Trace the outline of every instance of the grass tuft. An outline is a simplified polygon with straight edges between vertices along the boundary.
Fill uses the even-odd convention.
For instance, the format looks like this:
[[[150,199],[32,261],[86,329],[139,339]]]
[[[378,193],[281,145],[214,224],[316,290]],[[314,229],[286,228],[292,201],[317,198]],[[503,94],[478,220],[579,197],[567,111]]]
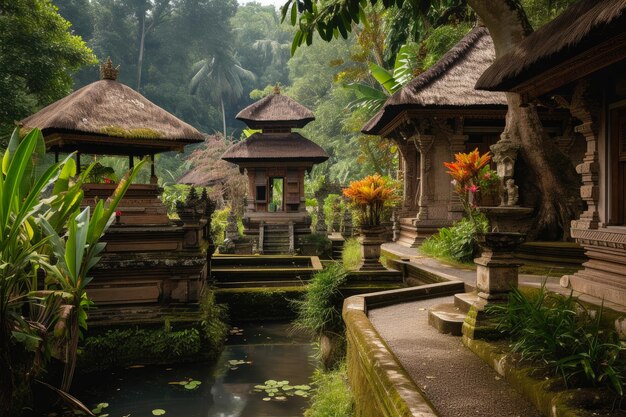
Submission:
[[[314,374],[312,383],[315,387],[311,400],[310,408],[304,412],[304,417],[350,417],[354,416],[354,398],[346,380],[346,367],[344,362],[336,371],[324,372],[317,370]]]
[[[626,350],[621,344],[616,331],[603,325],[603,306],[596,310],[589,309],[571,294],[567,297],[548,292],[543,285],[540,291],[526,294],[517,289],[512,290],[507,304],[488,306],[487,313],[492,316],[500,331],[511,338],[513,351],[519,353],[523,359],[547,368],[563,378],[566,386],[582,387],[587,386],[606,386],[614,391],[618,396],[623,397],[626,378],[626,360],[624,356]]]
[[[356,238],[349,238],[345,240],[342,253],[342,261],[343,265],[346,270],[356,270],[361,260],[361,246]]]

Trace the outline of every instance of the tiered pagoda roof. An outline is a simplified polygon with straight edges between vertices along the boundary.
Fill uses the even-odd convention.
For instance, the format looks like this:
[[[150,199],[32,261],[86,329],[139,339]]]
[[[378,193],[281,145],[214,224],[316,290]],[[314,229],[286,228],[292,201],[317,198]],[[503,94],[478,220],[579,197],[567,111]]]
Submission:
[[[273,93],[241,110],[235,118],[244,122],[252,129],[261,129],[268,126],[275,126],[299,128],[303,127],[307,124],[315,119],[313,113],[307,108],[290,98],[280,93],[279,89],[275,88]]]
[[[325,161],[330,157],[321,147],[298,133],[291,132],[291,128],[302,127],[316,118],[311,111],[294,100],[284,95],[276,88],[274,93],[256,102],[242,110],[236,117],[246,123],[252,129],[263,129],[262,133],[255,133],[245,140],[230,147],[221,158],[232,163],[270,161],[306,161],[314,163],[320,163]]]

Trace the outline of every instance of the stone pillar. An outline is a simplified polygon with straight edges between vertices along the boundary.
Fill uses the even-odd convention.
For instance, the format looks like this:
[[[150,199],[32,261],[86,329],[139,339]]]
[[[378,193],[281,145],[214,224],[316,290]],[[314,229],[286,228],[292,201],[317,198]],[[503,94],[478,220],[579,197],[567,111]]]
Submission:
[[[459,196],[452,184],[451,183],[448,210],[448,219],[454,221],[459,220],[463,217],[464,209]],[[451,160],[454,160],[455,154],[465,152],[465,144],[469,137],[468,135],[458,134],[453,134],[448,137],[450,146]]]
[[[326,235],[328,231],[327,232],[327,228],[324,210],[324,195],[318,195],[317,198],[318,208],[317,213],[318,215],[316,227],[316,233]]]
[[[431,185],[429,180],[431,167],[432,156],[430,152],[434,141],[434,135],[425,135],[419,134],[413,137],[414,142],[420,154],[420,173],[419,198],[418,202],[419,210],[417,216],[418,220],[424,220],[428,219],[428,205],[432,191],[429,187]]]
[[[343,230],[342,235],[344,238],[348,238],[353,236],[353,229],[352,214],[350,210],[347,206],[347,203],[343,214]]]
[[[228,215],[227,220],[227,226],[225,230],[225,238],[229,240],[234,241],[239,238],[239,234],[236,217],[234,211],[232,208]]]
[[[575,131],[582,134],[585,138],[587,143],[587,149],[582,163],[576,167],[576,171],[581,175],[583,184],[580,189],[580,195],[587,205],[587,210],[582,213],[579,219],[572,222],[572,228],[577,229],[597,229],[599,225],[598,200],[599,200],[599,169],[598,146],[598,127],[596,118],[598,106],[596,98],[591,90],[588,80],[580,80],[575,89],[570,108],[571,114],[583,123],[575,127]]]

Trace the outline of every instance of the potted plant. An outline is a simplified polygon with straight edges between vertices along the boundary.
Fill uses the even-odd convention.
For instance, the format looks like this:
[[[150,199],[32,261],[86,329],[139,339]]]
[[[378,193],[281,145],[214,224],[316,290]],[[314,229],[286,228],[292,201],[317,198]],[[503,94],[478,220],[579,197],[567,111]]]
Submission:
[[[380,251],[380,244],[384,243],[383,236],[386,229],[381,225],[384,208],[397,200],[396,187],[387,179],[378,174],[369,176],[360,180],[351,182],[349,187],[343,190],[344,196],[348,198],[352,207],[357,209],[360,226],[360,234],[359,241],[362,246],[362,261],[359,270],[380,270],[385,268],[379,263]]]

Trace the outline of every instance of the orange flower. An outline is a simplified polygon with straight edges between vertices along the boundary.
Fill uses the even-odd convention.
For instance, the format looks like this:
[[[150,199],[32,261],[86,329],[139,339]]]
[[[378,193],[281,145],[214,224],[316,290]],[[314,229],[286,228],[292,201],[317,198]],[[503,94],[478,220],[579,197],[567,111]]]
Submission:
[[[393,186],[389,185],[387,180],[378,174],[372,176],[368,176],[360,180],[351,182],[349,187],[343,190],[343,194],[351,200],[352,204],[360,210],[364,222],[369,225],[375,225],[379,224],[385,202],[392,201],[396,199]]]

